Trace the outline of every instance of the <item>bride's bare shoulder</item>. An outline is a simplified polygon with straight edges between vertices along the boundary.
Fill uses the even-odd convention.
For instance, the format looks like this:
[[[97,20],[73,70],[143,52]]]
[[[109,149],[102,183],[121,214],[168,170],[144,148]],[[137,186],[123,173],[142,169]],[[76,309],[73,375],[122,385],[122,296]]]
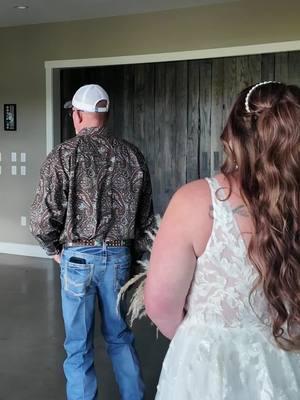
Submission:
[[[205,179],[199,179],[190,182],[184,185],[177,190],[173,196],[171,203],[175,204],[182,207],[187,206],[190,208],[194,205],[199,207],[199,205],[210,201],[210,191],[208,183]]]
[[[177,218],[181,213],[182,218],[186,218],[187,220],[191,221],[190,217],[192,217],[192,220],[199,215],[203,215],[203,210],[208,210],[211,203],[211,198],[210,191],[208,183],[205,179],[200,179],[188,183],[179,188],[175,193],[172,198],[170,202],[167,210],[169,215],[171,213],[177,215]]]

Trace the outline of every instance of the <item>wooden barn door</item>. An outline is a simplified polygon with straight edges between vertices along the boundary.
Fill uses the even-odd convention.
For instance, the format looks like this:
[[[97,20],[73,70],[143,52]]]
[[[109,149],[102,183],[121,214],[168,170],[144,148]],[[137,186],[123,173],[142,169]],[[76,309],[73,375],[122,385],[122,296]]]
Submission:
[[[122,137],[137,145],[146,156],[152,179],[155,210],[162,213],[175,190],[184,183],[198,178],[212,175],[218,172],[223,159],[222,147],[219,138],[233,102],[240,91],[247,86],[265,80],[273,80],[300,85],[300,52],[283,53],[186,61],[70,69],[61,71],[61,94],[62,104],[71,98],[77,87],[87,83],[99,83],[108,91],[111,101],[110,129],[114,135]],[[62,121],[62,141],[73,135],[72,122],[63,114]]]

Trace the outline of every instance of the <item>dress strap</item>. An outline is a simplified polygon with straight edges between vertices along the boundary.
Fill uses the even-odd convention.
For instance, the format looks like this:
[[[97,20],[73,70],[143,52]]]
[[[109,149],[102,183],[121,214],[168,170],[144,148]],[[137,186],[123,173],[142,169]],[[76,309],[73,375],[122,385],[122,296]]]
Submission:
[[[220,225],[222,230],[228,232],[236,238],[240,246],[247,255],[247,248],[241,233],[240,229],[236,220],[229,202],[226,198],[224,191],[215,177],[210,178],[205,178],[209,185],[211,191],[211,195],[213,210],[211,210],[211,214],[215,221],[217,221],[217,224]],[[214,225],[215,228],[215,222]]]
[[[208,183],[210,190],[211,194],[212,208],[211,212],[213,217],[216,218],[222,214],[227,211],[228,213],[228,202],[223,200],[225,196],[223,189],[219,184],[219,183],[215,177],[210,177],[212,178],[205,178]]]

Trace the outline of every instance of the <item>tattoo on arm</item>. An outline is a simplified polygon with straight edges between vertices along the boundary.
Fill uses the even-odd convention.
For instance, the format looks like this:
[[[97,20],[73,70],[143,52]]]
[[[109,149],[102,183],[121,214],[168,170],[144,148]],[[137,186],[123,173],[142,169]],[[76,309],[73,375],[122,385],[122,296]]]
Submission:
[[[233,213],[236,214],[240,215],[244,217],[249,217],[249,213],[247,209],[244,205],[239,205],[241,206],[238,206],[232,209]]]

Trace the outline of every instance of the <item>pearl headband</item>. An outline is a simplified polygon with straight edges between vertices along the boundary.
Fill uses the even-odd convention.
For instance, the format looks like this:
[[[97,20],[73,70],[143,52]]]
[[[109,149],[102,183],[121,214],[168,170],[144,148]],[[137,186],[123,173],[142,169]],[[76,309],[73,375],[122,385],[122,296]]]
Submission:
[[[245,108],[248,113],[252,112],[251,111],[249,107],[249,99],[252,93],[257,87],[268,84],[273,83],[279,83],[281,82],[273,81],[263,81],[265,82],[261,82],[253,86],[248,92],[245,99]]]

